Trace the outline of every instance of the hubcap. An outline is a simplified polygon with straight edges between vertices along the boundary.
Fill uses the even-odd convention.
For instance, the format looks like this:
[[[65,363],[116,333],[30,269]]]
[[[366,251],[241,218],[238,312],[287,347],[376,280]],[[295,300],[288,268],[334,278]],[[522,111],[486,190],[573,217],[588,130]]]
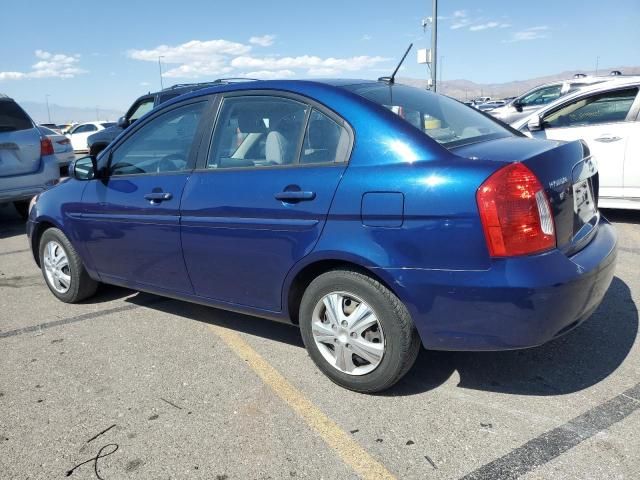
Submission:
[[[54,241],[50,241],[45,246],[43,262],[44,264],[46,278],[50,286],[56,291],[60,293],[65,293],[69,290],[71,283],[71,274],[67,254],[60,244]]]
[[[351,375],[364,375],[376,369],[383,358],[385,347],[384,336],[381,325],[373,309],[361,299],[352,294],[345,292],[333,292],[324,296],[317,304],[313,312],[312,321],[312,334],[316,345],[326,361],[339,371]]]

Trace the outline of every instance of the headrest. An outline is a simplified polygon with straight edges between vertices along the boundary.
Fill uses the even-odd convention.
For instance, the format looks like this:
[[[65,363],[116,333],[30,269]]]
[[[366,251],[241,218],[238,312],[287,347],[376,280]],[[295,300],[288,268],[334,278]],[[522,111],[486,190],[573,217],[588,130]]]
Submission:
[[[262,133],[266,131],[266,128],[263,121],[255,112],[239,110],[237,113],[238,127],[242,133]]]

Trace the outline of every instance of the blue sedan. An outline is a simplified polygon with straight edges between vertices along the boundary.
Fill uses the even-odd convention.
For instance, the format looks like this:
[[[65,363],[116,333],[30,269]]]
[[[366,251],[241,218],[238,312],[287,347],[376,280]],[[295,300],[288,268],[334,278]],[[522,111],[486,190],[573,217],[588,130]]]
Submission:
[[[93,295],[99,282],[116,285],[299,325],[304,343],[317,366],[337,384],[361,392],[377,392],[392,386],[411,368],[421,347],[444,350],[502,350],[536,346],[561,335],[586,320],[600,303],[612,280],[617,250],[616,232],[598,210],[598,174],[585,143],[531,140],[486,115],[444,96],[387,81],[259,81],[221,85],[184,95],[148,113],[120,135],[99,157],[80,158],[72,166],[69,180],[41,194],[31,206],[27,229],[34,256],[52,293],[63,302],[79,302]]]

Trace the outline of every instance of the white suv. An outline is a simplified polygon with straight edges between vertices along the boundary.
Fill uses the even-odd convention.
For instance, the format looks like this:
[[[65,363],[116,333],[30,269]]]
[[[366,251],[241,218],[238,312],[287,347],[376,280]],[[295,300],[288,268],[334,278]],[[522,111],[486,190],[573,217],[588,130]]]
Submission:
[[[33,196],[54,185],[59,182],[59,167],[51,140],[42,134],[31,119],[15,101],[5,95],[0,94],[0,204],[12,201],[23,218],[27,216],[29,201]]]

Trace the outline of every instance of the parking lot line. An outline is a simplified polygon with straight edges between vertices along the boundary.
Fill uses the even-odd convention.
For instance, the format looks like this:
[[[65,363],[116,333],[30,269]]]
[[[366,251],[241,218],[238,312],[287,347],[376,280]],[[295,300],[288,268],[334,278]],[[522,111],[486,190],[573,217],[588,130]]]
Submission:
[[[503,480],[516,479],[538,467],[547,463],[587,439],[621,421],[632,413],[640,408],[640,382],[622,393],[600,405],[593,408],[564,424],[533,439],[505,455],[485,465],[465,476],[460,480],[486,480],[498,478]]]
[[[246,361],[247,365],[299,416],[303,419],[308,426],[322,437],[326,444],[342,458],[343,462],[353,469],[362,479],[395,479],[396,477],[366,451],[343,430],[290,383],[285,378],[234,331],[215,325],[208,326],[237,356]]]

